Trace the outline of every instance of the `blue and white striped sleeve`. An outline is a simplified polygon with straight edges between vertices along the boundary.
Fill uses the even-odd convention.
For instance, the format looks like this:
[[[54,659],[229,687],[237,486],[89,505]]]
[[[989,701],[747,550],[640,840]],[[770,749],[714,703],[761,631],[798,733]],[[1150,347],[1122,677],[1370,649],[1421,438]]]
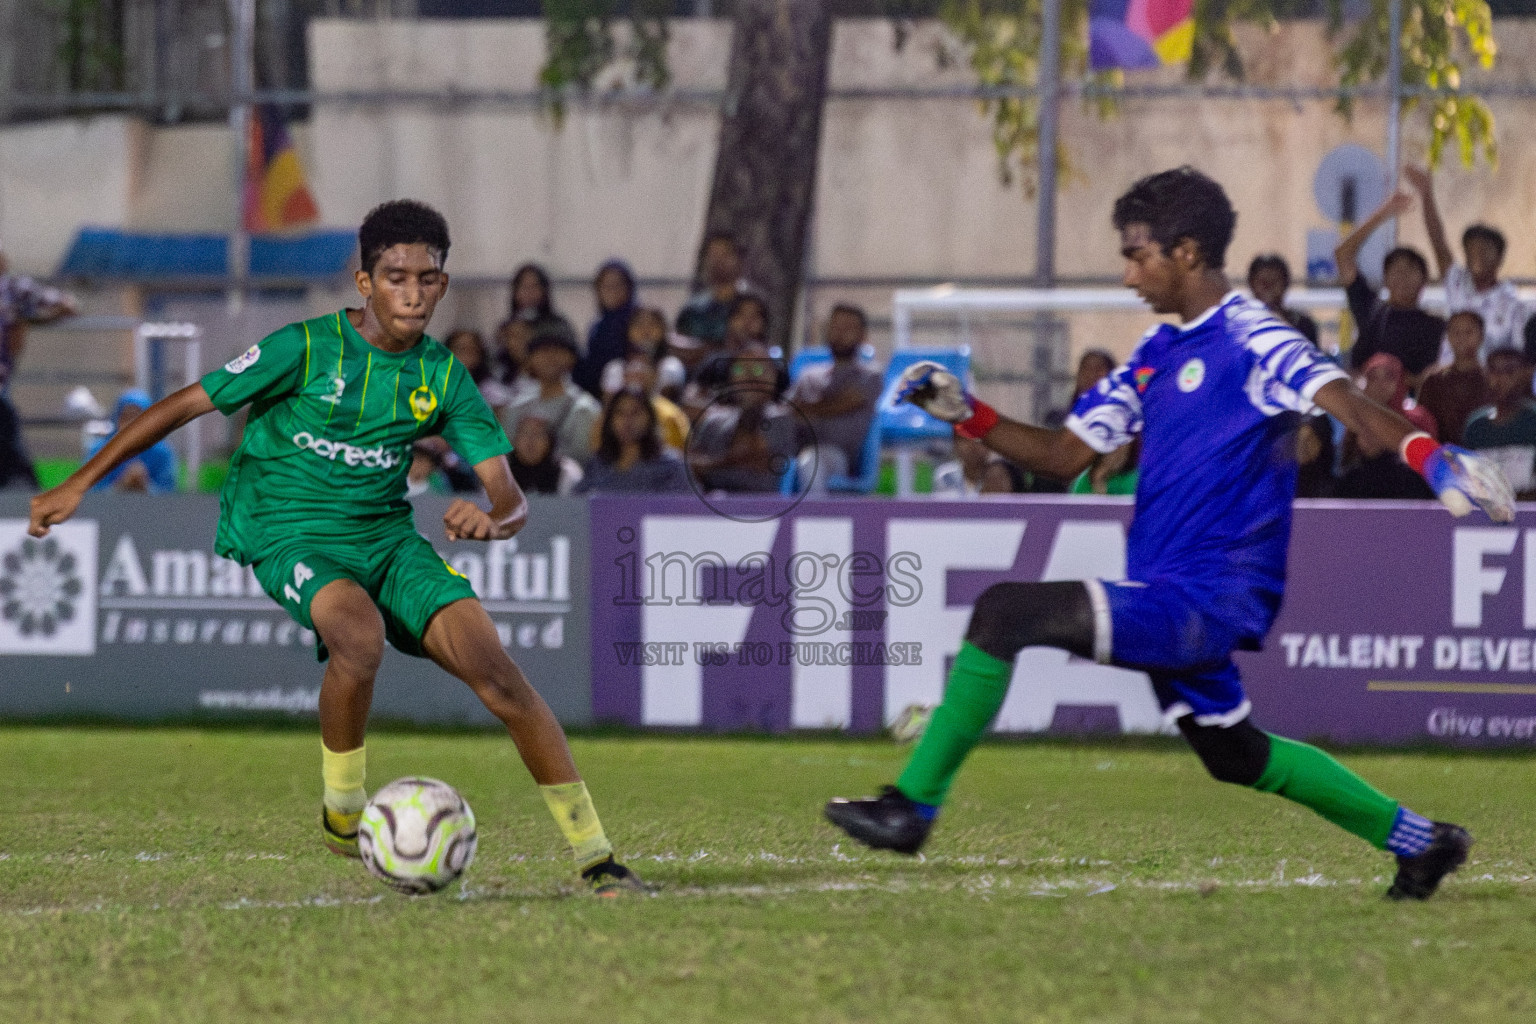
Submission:
[[[1349,380],[1349,375],[1337,364],[1288,324],[1271,317],[1263,317],[1253,322],[1243,342],[1256,361],[1248,386],[1249,395],[1255,406],[1269,415],[1288,410],[1309,415],[1317,410],[1313,398],[1322,387],[1336,380]]]
[[[1063,425],[1097,452],[1106,454],[1131,442],[1143,426],[1142,405],[1135,379],[1136,358],[1133,353],[1131,361],[1118,367],[1095,387],[1082,395]]]

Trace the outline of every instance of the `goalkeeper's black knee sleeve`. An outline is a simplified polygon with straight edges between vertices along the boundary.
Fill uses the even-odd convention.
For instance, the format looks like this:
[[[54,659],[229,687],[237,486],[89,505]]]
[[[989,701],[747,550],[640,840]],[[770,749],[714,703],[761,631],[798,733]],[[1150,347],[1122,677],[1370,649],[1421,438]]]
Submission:
[[[1219,781],[1252,787],[1262,777],[1270,758],[1270,736],[1246,719],[1232,726],[1200,726],[1191,714],[1178,719],[1179,728],[1212,777]]]
[[[984,591],[974,606],[965,638],[972,644],[992,657],[1011,662],[1024,647],[1044,646],[1062,649],[1083,657],[1092,657],[1094,648],[1094,615],[1086,587],[1082,582],[1011,582],[995,584]]]

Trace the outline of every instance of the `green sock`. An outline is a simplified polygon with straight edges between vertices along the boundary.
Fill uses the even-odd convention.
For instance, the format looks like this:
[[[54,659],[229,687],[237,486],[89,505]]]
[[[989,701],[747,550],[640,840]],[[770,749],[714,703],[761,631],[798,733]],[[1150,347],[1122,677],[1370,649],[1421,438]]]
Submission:
[[[1398,811],[1398,803],[1380,792],[1328,754],[1313,746],[1270,734],[1271,748],[1268,764],[1253,788],[1279,795],[1305,806],[1342,828],[1381,849],[1385,848]]]
[[[956,773],[966,757],[995,718],[1004,701],[1013,669],[1013,665],[987,654],[967,641],[963,643],[951,669],[942,702],[934,711],[922,738],[897,782],[897,788],[911,800],[936,806],[942,803]]]

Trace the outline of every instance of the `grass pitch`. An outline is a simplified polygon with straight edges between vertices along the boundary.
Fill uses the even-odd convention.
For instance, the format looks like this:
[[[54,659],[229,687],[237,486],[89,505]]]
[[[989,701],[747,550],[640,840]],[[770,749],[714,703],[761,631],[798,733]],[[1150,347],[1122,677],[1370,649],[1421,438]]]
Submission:
[[[659,1021],[1270,1022],[1536,1021],[1536,808],[1536,759],[1517,756],[1355,754],[1345,760],[1426,814],[1463,821],[1479,839],[1470,863],[1428,904],[1388,904],[1389,859],[1279,799],[1210,782],[1190,754],[1170,744],[992,745],[973,756],[922,862],[850,848],[818,815],[827,796],[861,794],[898,772],[905,749],[879,742],[591,738],[573,744],[611,836],[659,895],[608,902],[578,895],[558,834],[507,739],[482,735],[377,734],[369,741],[371,782],[422,773],[450,780],[471,800],[480,823],[480,853],[463,886],[415,900],[383,890],[356,865],[325,853],[318,838],[319,741],[309,733],[15,728],[0,730],[0,781],[9,809],[0,830],[0,1020],[15,1021]]]

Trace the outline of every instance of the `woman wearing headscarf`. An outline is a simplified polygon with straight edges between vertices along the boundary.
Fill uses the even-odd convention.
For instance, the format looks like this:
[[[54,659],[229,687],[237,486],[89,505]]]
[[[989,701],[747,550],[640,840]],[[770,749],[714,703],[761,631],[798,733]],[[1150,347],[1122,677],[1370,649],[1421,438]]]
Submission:
[[[603,398],[601,383],[604,367],[612,360],[622,358],[629,349],[628,334],[630,320],[636,308],[636,287],[632,271],[622,260],[610,259],[597,270],[593,284],[598,312],[598,317],[589,328],[585,352],[573,372],[573,381],[598,399]]]
[[[1409,499],[1432,499],[1436,497],[1421,476],[1403,464],[1395,449],[1378,450],[1352,432],[1345,435],[1343,447],[1344,473],[1338,484],[1337,495],[1342,498]],[[1407,374],[1401,359],[1389,353],[1379,352],[1370,357],[1362,367],[1364,393],[1380,404],[1402,415],[1432,437],[1437,435],[1438,427],[1433,416],[1421,407],[1409,403]]]

